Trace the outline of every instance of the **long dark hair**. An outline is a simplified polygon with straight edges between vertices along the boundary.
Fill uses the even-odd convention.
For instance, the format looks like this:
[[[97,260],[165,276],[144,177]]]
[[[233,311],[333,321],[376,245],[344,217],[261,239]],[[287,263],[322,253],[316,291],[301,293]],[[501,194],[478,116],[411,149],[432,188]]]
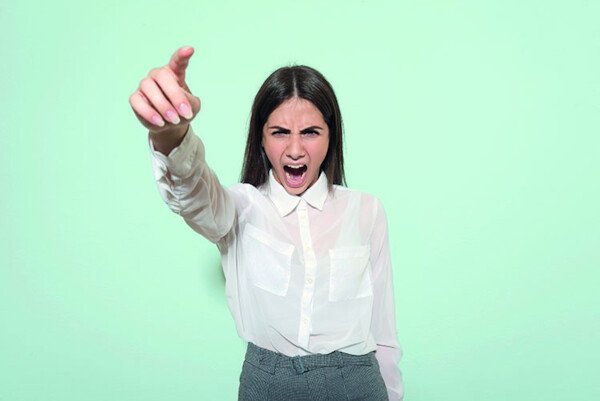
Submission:
[[[262,147],[263,128],[269,116],[277,107],[290,98],[297,97],[310,101],[320,110],[329,129],[329,145],[327,154],[321,166],[327,177],[329,188],[333,185],[345,185],[342,138],[343,134],[342,118],[337,99],[331,85],[319,71],[307,66],[292,66],[279,68],[268,77],[259,90],[253,103],[241,177],[241,182],[250,184],[256,187],[266,183],[271,165]]]

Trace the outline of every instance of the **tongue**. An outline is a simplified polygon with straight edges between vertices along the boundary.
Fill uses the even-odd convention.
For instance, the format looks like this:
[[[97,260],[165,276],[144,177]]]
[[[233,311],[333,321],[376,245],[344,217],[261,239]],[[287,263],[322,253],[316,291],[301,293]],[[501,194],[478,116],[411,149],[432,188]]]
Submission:
[[[286,181],[287,179],[289,185],[292,186],[297,186],[301,184],[303,180],[302,175],[303,174],[286,174]]]

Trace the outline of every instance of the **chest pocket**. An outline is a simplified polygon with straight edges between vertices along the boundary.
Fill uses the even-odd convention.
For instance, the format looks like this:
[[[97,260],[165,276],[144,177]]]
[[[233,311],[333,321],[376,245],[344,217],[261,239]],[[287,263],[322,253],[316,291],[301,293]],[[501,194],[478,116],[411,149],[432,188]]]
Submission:
[[[370,245],[363,246],[335,248],[329,251],[330,265],[329,301],[340,301],[372,296],[372,288],[370,272]]]
[[[291,272],[291,259],[294,249],[293,245],[277,239],[270,234],[250,224],[246,224],[242,238],[244,257],[245,259],[244,264],[247,268],[250,280],[252,284],[264,290],[279,296],[285,296],[288,290]]]

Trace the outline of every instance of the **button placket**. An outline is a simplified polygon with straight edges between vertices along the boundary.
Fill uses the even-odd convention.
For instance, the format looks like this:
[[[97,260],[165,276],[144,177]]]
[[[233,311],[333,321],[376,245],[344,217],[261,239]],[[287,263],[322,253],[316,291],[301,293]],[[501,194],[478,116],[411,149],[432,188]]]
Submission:
[[[300,235],[301,239],[305,264],[305,277],[303,290],[300,307],[300,323],[298,338],[299,344],[303,347],[308,347],[312,308],[312,303],[314,292],[314,281],[316,266],[316,257],[313,249],[306,201],[301,199],[297,209],[299,223]]]

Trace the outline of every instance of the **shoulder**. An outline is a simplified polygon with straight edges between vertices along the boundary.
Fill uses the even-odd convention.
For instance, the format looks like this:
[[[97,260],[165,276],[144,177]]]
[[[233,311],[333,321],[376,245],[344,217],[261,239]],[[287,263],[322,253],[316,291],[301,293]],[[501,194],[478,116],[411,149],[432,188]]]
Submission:
[[[371,227],[371,230],[375,225],[386,224],[387,216],[383,204],[379,198],[369,193],[345,187],[334,185],[332,189],[332,193],[331,198],[333,203],[338,203],[334,206],[340,210],[344,210],[358,219],[364,227]]]
[[[238,183],[229,187],[229,191],[236,193],[242,194],[251,193],[254,191],[258,191],[258,189],[254,186],[250,184],[244,183]]]
[[[259,187],[255,187],[254,185],[246,183],[238,183],[229,187],[228,190],[232,193],[243,196],[266,196],[266,188],[264,185]]]
[[[262,204],[267,197],[265,186],[256,187],[253,185],[246,183],[239,183],[231,186],[227,189],[230,194],[235,201],[236,205],[238,209],[244,209],[249,206],[252,205]]]
[[[342,200],[354,200],[359,202],[366,207],[370,207],[374,209],[379,209],[383,210],[383,205],[379,198],[371,194],[366,192],[337,185],[332,186],[332,198]]]

